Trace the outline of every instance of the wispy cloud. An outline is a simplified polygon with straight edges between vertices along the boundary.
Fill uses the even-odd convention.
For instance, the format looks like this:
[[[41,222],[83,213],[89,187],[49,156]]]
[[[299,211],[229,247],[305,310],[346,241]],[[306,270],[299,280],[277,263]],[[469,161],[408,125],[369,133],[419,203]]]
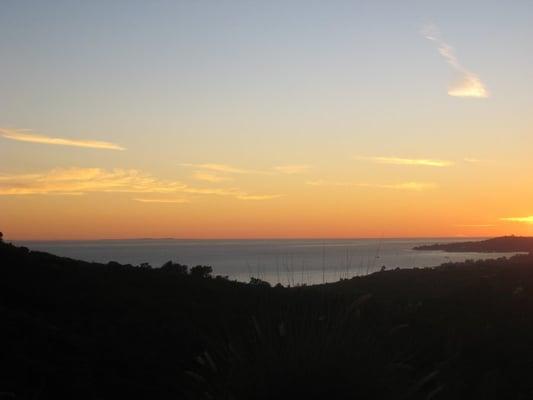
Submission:
[[[183,198],[175,199],[170,199],[150,198],[134,198],[133,200],[138,201],[136,202],[151,203],[180,203],[180,204],[184,203],[188,203],[191,201],[188,199],[181,199]]]
[[[146,173],[136,170],[126,170],[122,169],[106,170],[98,168],[69,168],[67,169],[57,169],[35,174],[0,174],[0,196],[15,195],[78,195],[97,192],[110,193],[139,193],[168,194],[177,193],[195,195],[211,195],[232,197],[241,200],[265,200],[281,196],[277,194],[253,194],[234,188],[199,188],[188,185],[179,181],[163,180]],[[149,198],[143,198],[146,202]]]
[[[227,189],[223,188],[202,188],[187,187],[182,192],[195,195],[205,195],[226,196],[235,198],[241,200],[268,200],[284,196],[281,194],[269,194],[265,195],[253,194],[237,189],[231,188]]]
[[[182,163],[181,166],[186,167],[199,169],[217,172],[221,173],[236,174],[268,174],[268,172],[257,170],[249,169],[245,169],[232,166],[226,164],[206,163],[200,164],[186,163]]]
[[[526,216],[524,217],[509,217],[501,218],[499,219],[503,221],[516,222],[529,224],[533,224],[533,216]]]
[[[474,73],[470,71],[461,64],[458,59],[453,48],[441,39],[440,32],[436,26],[431,24],[424,27],[421,32],[425,38],[435,43],[438,47],[439,52],[458,75],[460,80],[450,86],[448,92],[450,96],[464,97],[485,98],[489,96],[489,93],[486,87],[478,76]]]
[[[468,164],[475,165],[483,164],[484,165],[489,164],[493,164],[496,162],[492,159],[481,159],[473,157],[465,157],[464,159],[463,157],[463,162]]]
[[[233,180],[233,179],[227,176],[222,176],[215,174],[207,172],[201,171],[195,171],[192,177],[195,179],[208,182],[215,183]]]
[[[282,165],[274,167],[273,169],[277,172],[285,174],[299,174],[307,172],[311,167],[309,165],[303,164],[292,164],[290,165]]]
[[[111,142],[90,140],[71,139],[52,137],[31,133],[31,131],[25,130],[15,130],[4,128],[0,128],[0,135],[7,139],[25,142],[54,145],[69,146],[97,149],[114,150],[125,150],[125,148]]]
[[[194,168],[200,171],[195,172],[195,177],[201,180],[203,176],[208,178],[203,180],[209,180],[207,172],[230,175],[228,174],[245,175],[264,175],[287,174],[300,174],[308,171],[311,167],[305,164],[292,164],[275,166],[270,169],[264,170],[241,168],[225,164],[209,163],[200,163],[196,164],[192,163],[181,163],[181,167]]]
[[[36,174],[23,174],[3,175],[0,184],[0,195],[60,194],[71,193],[110,192],[149,193],[172,193],[185,190],[188,186],[180,182],[163,181],[145,173],[135,170],[114,169],[109,171],[98,168],[76,168],[56,169]]]
[[[369,183],[364,183],[336,181],[331,181],[317,180],[315,181],[308,181],[307,184],[314,186],[325,186],[348,187],[366,187],[386,189],[404,190],[413,191],[421,191],[438,188],[437,184],[429,182],[413,182],[415,181],[396,183],[391,184]]]
[[[307,181],[306,183],[307,185],[316,186],[327,186],[346,187],[360,187],[361,185],[357,183],[351,182],[335,181],[317,180],[313,180],[311,181]]]
[[[383,188],[392,189],[405,190],[418,191],[422,191],[434,189],[438,187],[438,185],[434,183],[430,182],[401,182],[403,183],[391,184],[368,184],[363,186]]]
[[[279,198],[284,196],[280,194],[268,195],[258,195],[242,194],[235,197],[238,199],[243,200],[257,201],[268,200]]]
[[[444,160],[432,159],[407,158],[391,157],[363,157],[357,156],[356,159],[361,160],[367,160],[375,163],[382,164],[400,165],[411,166],[422,166],[441,167],[445,167],[452,166],[454,162]]]
[[[493,224],[457,224],[454,226],[459,227],[474,228],[489,227],[493,227],[497,225]]]

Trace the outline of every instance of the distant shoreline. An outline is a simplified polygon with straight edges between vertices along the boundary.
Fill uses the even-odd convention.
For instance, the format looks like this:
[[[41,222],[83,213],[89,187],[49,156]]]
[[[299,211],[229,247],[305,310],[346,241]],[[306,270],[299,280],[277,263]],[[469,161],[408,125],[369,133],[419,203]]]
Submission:
[[[434,267],[446,262],[460,262],[470,259],[482,259],[512,256],[515,252],[504,254],[478,253],[458,253],[424,252],[414,251],[412,247],[440,243],[456,243],[459,238],[407,239],[357,239],[325,240],[321,239],[231,240],[137,240],[69,241],[13,242],[14,244],[27,247],[33,250],[48,252],[59,256],[92,262],[106,263],[110,261],[135,265],[149,263],[156,268],[171,260],[190,265],[208,265],[213,267],[215,273],[241,281],[248,281],[252,275],[256,276],[273,284],[280,282],[295,284],[314,284],[337,281],[341,278],[365,275],[378,270],[384,266],[388,269],[419,268]]]
[[[522,252],[525,253],[533,252],[533,237],[513,236],[505,236],[485,240],[477,241],[458,242],[450,243],[439,243],[428,245],[417,246],[413,248],[413,250],[424,251],[433,251],[438,250],[451,253],[460,252],[494,253]]]

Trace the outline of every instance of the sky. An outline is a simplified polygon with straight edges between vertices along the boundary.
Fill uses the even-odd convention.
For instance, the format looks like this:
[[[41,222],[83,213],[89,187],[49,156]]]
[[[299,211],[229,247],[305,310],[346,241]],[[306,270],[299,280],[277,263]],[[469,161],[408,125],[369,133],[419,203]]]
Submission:
[[[201,238],[321,238],[533,235],[533,2],[529,1],[244,1],[93,1],[89,2],[1,0],[0,11],[0,230],[10,239],[89,239],[150,237]]]

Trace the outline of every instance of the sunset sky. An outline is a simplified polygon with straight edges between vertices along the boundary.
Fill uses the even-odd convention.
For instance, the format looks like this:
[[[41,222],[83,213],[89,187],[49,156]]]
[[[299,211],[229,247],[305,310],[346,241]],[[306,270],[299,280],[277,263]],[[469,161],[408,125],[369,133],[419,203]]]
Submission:
[[[9,239],[79,239],[157,237],[196,238],[496,236],[506,234],[533,235],[533,2],[529,1],[107,1],[6,1],[0,1],[0,229]]]

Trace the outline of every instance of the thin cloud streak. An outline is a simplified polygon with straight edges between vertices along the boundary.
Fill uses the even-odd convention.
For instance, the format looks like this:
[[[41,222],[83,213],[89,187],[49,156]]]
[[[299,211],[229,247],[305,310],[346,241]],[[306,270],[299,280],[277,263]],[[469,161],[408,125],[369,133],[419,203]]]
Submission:
[[[464,163],[470,164],[472,165],[489,164],[493,164],[495,160],[491,159],[481,159],[473,157],[467,157],[463,159]]]
[[[244,191],[237,189],[226,189],[216,188],[212,189],[208,188],[198,188],[188,187],[183,190],[183,193],[193,194],[200,195],[205,195],[226,196],[235,198],[239,200],[267,200],[276,198],[284,196],[281,194],[274,194],[262,195],[250,194]]]
[[[529,224],[533,224],[533,216],[527,216],[525,217],[509,217],[501,218],[499,219],[503,221],[516,222]]]
[[[138,202],[149,203],[177,203],[181,204],[190,202],[190,200],[186,199],[160,199],[140,198],[134,198],[133,200]]]
[[[13,175],[9,176],[4,175],[4,179],[0,183],[0,195],[23,195],[46,194],[63,194],[74,193],[83,194],[93,192],[153,193],[172,193],[184,190],[188,186],[180,182],[162,181],[148,174],[135,170],[116,169],[108,171],[98,168],[79,168],[75,167],[66,169],[55,169],[38,174],[26,175]]]
[[[493,227],[497,225],[493,224],[457,224],[454,226],[459,227],[473,228],[488,227]]]
[[[420,182],[404,182],[396,184],[374,185],[366,185],[364,186],[383,188],[390,189],[405,190],[418,191],[422,191],[434,189],[438,187],[438,185],[434,183]]]
[[[317,180],[313,180],[315,181],[307,181],[306,183],[307,185],[316,186],[327,186],[346,187],[357,187],[361,186],[360,184],[351,182],[333,181]]]
[[[440,38],[440,33],[437,27],[433,25],[427,25],[421,31],[422,35],[427,39],[437,44],[439,53],[459,76],[459,81],[450,86],[448,92],[449,96],[463,97],[484,98],[489,97],[489,92],[478,76],[464,67],[459,61],[455,53],[454,49]]]
[[[285,196],[280,194],[268,195],[258,195],[242,194],[235,197],[238,198],[236,199],[243,200],[256,201],[269,200],[279,198]]]
[[[89,140],[69,139],[46,136],[32,133],[28,133],[28,131],[22,130],[13,130],[4,128],[0,128],[0,135],[7,139],[18,141],[42,144],[66,146],[88,148],[96,149],[113,150],[123,151],[126,148],[110,142]]]
[[[382,164],[398,165],[413,166],[422,166],[441,167],[445,167],[452,166],[454,163],[450,161],[433,159],[420,159],[410,158],[388,157],[384,157],[381,156],[377,157],[355,157],[356,159],[361,160],[367,160],[375,163]]]
[[[201,163],[197,164],[193,163],[181,163],[181,167],[194,168],[200,170],[195,173],[199,175],[201,180],[203,173],[208,174],[202,171],[207,171],[215,173],[245,175],[265,175],[286,174],[291,175],[304,173],[312,167],[306,164],[292,164],[275,166],[270,170],[261,170],[240,168],[225,164],[211,163]]]
[[[78,195],[90,193],[148,193],[167,194],[178,193],[196,195],[211,195],[232,197],[241,200],[265,200],[280,196],[279,194],[269,195],[252,194],[238,189],[210,188],[197,188],[178,181],[161,180],[149,174],[136,170],[115,169],[108,171],[98,168],[76,168],[57,169],[37,174],[16,174],[10,175],[4,174],[0,175],[0,196],[19,195]]]
[[[207,170],[215,172],[233,174],[269,174],[269,172],[262,171],[250,169],[244,169],[231,166],[226,164],[206,163],[201,164],[187,163],[181,163],[180,165],[184,167],[200,169]]]
[[[307,184],[314,186],[320,186],[353,187],[365,187],[385,189],[405,190],[412,191],[421,191],[438,188],[438,185],[434,183],[422,182],[404,182],[392,184],[361,183],[353,182],[331,181],[318,180],[316,181],[308,181]]]

